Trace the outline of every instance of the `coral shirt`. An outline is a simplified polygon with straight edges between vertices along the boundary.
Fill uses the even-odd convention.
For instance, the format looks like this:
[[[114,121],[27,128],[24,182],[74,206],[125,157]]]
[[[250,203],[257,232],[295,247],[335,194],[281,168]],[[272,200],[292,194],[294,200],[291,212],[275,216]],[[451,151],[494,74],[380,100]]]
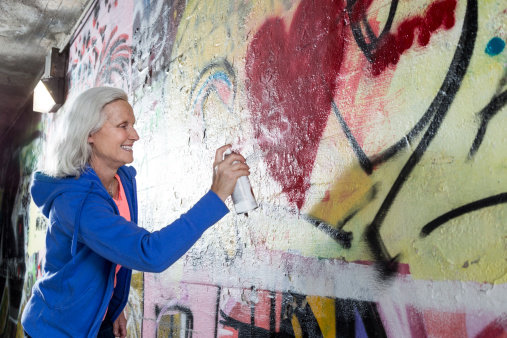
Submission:
[[[127,221],[131,221],[130,214],[130,212],[127,199],[119,176],[116,173],[115,178],[117,179],[118,183],[118,199],[113,199],[115,202],[119,210],[120,216],[124,217]],[[117,265],[114,283],[114,287],[116,287],[116,275],[120,269],[122,265]]]
[[[119,176],[116,173],[115,178],[118,182],[118,199],[113,198],[118,208],[120,215],[120,216],[124,217],[127,221],[131,220],[130,216],[130,212],[127,199]],[[116,287],[117,281],[117,280],[116,276],[120,269],[121,269],[121,265],[118,264],[115,272],[114,287]],[[107,311],[106,309],[106,313],[107,315]],[[105,316],[104,314],[104,318],[105,320]]]
[[[131,221],[130,214],[130,212],[127,199],[119,176],[116,173],[115,177],[119,183],[118,188],[118,199],[114,199],[115,202],[119,210],[121,216],[125,218],[127,221]]]

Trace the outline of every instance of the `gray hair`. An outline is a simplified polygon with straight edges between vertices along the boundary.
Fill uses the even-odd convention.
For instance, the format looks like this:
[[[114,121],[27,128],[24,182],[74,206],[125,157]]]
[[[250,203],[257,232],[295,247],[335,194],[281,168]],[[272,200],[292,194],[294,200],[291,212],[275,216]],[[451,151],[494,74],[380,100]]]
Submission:
[[[92,149],[88,141],[88,136],[98,132],[107,120],[107,115],[103,112],[103,108],[108,104],[118,100],[128,101],[127,95],[123,90],[111,87],[96,87],[87,90],[80,94],[74,101],[70,107],[65,104],[63,111],[57,114],[55,130],[51,134],[48,141],[45,161],[43,168],[44,173],[53,177],[80,176],[89,160],[92,154]]]

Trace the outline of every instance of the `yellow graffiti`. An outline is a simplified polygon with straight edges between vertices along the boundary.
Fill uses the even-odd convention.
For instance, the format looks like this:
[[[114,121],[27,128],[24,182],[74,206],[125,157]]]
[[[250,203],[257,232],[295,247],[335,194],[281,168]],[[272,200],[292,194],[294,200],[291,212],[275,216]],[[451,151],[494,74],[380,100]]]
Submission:
[[[369,176],[360,168],[356,167],[338,178],[335,183],[325,194],[320,203],[315,205],[309,214],[332,225],[340,225],[348,216],[352,216],[352,212],[360,210],[365,207],[374,196],[373,189],[373,184]]]
[[[298,338],[303,338],[303,331],[299,322],[295,315],[293,317],[292,315],[291,321],[294,334],[295,337]]]
[[[390,257],[398,257],[399,263],[406,264],[413,278],[439,280],[460,280],[498,284],[507,282],[505,203],[468,213],[450,220],[425,237],[420,234],[425,225],[456,208],[507,191],[506,142],[507,106],[500,109],[489,124],[481,147],[472,159],[467,155],[480,126],[480,112],[494,95],[506,90],[506,51],[493,57],[484,52],[489,40],[499,34],[505,41],[505,6],[499,6],[498,1],[479,1],[478,33],[469,66],[457,93],[440,126],[432,135],[432,140],[403,182],[393,201],[386,208],[383,204],[410,158],[416,152],[428,129],[426,124],[414,138],[406,136],[423,116],[439,93],[454,56],[465,20],[466,2],[457,2],[454,27],[434,34],[427,45],[411,49],[402,55],[398,63],[376,78],[368,72],[368,62],[350,34],[337,92],[333,100],[366,157],[375,162],[369,174],[360,165],[354,147],[345,134],[335,112],[331,110],[317,153],[305,202],[301,210],[295,210],[287,201],[278,184],[266,169],[262,153],[255,141],[245,92],[245,61],[249,45],[267,18],[280,17],[288,27],[301,2],[269,1],[241,4],[234,1],[190,1],[185,9],[172,55],[175,61],[167,85],[171,93],[167,105],[183,119],[179,126],[193,134],[191,114],[197,93],[194,86],[205,87],[206,79],[201,74],[211,74],[209,67],[224,59],[232,66],[237,99],[233,102],[225,100],[215,92],[201,101],[202,117],[209,128],[205,145],[210,149],[222,142],[226,133],[235,134],[242,141],[252,169],[251,180],[257,197],[263,208],[248,219],[229,218],[226,225],[218,226],[218,241],[208,240],[207,245],[219,242],[229,257],[233,257],[237,249],[254,250],[260,247],[277,251],[289,251],[320,258],[339,258],[350,262],[375,260],[364,233],[383,207],[386,212],[378,234]],[[325,222],[335,229],[352,232],[352,248],[345,248],[309,223],[298,214],[307,215]],[[414,12],[414,8],[427,8],[434,2],[427,0],[400,3],[393,24],[393,30]],[[382,30],[390,8],[375,1],[366,15],[374,30]],[[394,156],[378,161],[384,151],[397,142],[401,144]],[[203,152],[191,151],[187,162],[203,163]],[[223,15],[223,8],[228,8],[228,15]]]
[[[331,298],[320,297],[314,296],[307,296],[306,298],[318,323],[322,333],[322,337],[329,338],[336,337],[336,329],[335,304],[335,300]]]

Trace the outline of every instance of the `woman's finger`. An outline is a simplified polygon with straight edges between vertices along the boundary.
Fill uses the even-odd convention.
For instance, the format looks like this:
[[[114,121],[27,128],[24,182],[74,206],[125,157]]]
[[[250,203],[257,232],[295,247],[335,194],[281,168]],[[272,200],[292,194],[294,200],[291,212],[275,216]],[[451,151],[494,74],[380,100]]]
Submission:
[[[214,162],[213,165],[213,167],[217,166],[220,162],[222,162],[225,151],[231,147],[231,144],[227,144],[217,149]]]
[[[250,167],[245,163],[239,162],[237,162],[230,165],[232,171],[249,171]]]
[[[113,333],[115,336],[116,337],[120,336],[120,332],[119,327],[120,326],[118,320],[116,320],[113,324]]]
[[[231,155],[227,155],[223,161],[223,163],[229,165],[235,162],[242,162],[242,163],[246,162],[246,159],[240,154],[234,153],[229,154]]]
[[[221,176],[229,177],[229,179],[237,179],[237,177],[249,175],[249,166],[245,163],[237,161],[234,163],[227,163],[224,161],[217,166],[214,175],[214,179],[218,173]]]

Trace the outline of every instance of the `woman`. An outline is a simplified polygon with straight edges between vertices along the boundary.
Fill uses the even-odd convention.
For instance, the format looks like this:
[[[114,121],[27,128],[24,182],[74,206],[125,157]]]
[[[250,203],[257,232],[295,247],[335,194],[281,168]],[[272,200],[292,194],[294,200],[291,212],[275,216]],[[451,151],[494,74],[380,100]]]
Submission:
[[[223,202],[233,191],[237,178],[249,174],[249,168],[240,154],[233,154],[222,160],[223,154],[231,145],[223,146],[217,150],[213,166],[215,170],[211,188],[190,210],[173,223],[158,231],[151,233],[137,226],[138,218],[135,170],[125,165],[133,161],[132,146],[139,138],[134,126],[135,118],[125,92],[116,88],[100,87],[90,89],[79,95],[71,107],[61,116],[49,147],[44,171],[34,174],[31,191],[33,200],[49,220],[46,238],[46,253],[42,276],[33,287],[32,295],[23,312],[22,323],[26,335],[30,337],[126,337],[126,319],[123,313],[128,297],[132,269],[149,272],[162,272],[186,252],[199,238],[205,230],[223,217],[229,211]]]

